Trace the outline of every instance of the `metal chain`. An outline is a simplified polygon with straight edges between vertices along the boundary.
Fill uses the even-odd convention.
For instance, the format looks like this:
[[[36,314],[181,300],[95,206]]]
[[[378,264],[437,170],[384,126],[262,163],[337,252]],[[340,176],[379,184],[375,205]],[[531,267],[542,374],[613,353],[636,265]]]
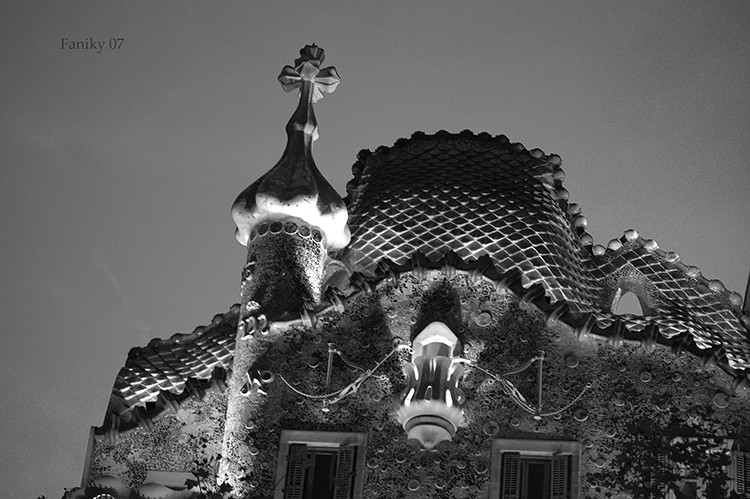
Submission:
[[[534,362],[543,358],[541,357],[534,357],[520,368],[514,371],[509,372],[499,376],[492,373],[486,370],[472,362],[464,359],[460,359],[467,363],[471,367],[475,368],[501,383],[502,389],[517,405],[530,414],[542,417],[546,417],[561,413],[568,409],[578,401],[593,385],[591,382],[587,383],[579,394],[569,403],[560,409],[549,413],[537,414],[537,411],[528,404],[523,396],[512,383],[503,377],[509,374],[514,374],[522,371],[526,369]]]
[[[464,363],[476,369],[499,382],[504,393],[515,403],[527,413],[543,417],[548,417],[565,411],[581,399],[585,392],[592,388],[593,383],[587,383],[579,394],[569,403],[556,411],[540,414],[527,402],[525,398],[518,390],[505,376],[521,372],[529,368],[534,362],[542,359],[544,357],[534,357],[517,369],[507,372],[502,375],[496,375],[467,359],[452,359],[456,362]],[[365,370],[347,360],[338,349],[333,351],[350,367],[364,371],[357,379],[340,390],[322,395],[314,395],[305,393],[292,386],[281,374],[277,375],[292,391],[307,398],[326,401],[326,403],[335,403],[352,394],[357,392],[360,386],[389,358],[397,351],[412,348],[407,345],[398,345],[389,352],[373,369]]]
[[[410,346],[401,344],[397,346],[390,351],[381,361],[376,364],[374,368],[367,370],[354,381],[345,387],[337,391],[322,395],[314,395],[305,393],[292,386],[279,372],[278,376],[290,389],[299,395],[312,399],[319,399],[328,400],[329,403],[335,403],[356,392],[361,384],[376,372],[386,360],[399,350],[410,349]],[[341,356],[340,352],[336,352]],[[351,367],[358,367],[353,365]],[[357,368],[362,370],[362,368]]]

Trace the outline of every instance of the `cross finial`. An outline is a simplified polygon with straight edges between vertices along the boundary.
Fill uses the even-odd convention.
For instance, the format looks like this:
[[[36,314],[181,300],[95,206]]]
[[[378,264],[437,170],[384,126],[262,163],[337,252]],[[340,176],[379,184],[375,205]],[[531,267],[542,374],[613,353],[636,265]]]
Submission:
[[[323,97],[323,92],[332,93],[341,81],[335,67],[319,68],[325,58],[325,51],[313,43],[300,50],[300,57],[295,60],[295,66],[285,66],[278,78],[284,90],[288,92],[298,89],[304,90],[303,82],[311,82],[312,102],[316,102]]]

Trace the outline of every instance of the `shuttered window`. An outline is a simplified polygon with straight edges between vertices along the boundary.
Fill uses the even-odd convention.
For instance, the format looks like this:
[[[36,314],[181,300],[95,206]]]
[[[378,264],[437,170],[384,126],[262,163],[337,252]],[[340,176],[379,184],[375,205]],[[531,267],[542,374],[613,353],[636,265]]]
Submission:
[[[502,461],[502,474],[501,499],[520,499],[520,453],[504,453]]]
[[[731,476],[733,476],[735,480],[735,488],[736,492],[745,494],[750,493],[750,452],[732,451],[732,471]]]
[[[569,455],[551,456],[529,456],[514,452],[504,452],[502,456],[500,499],[566,499],[571,497],[569,473]]]
[[[656,457],[658,463],[658,467],[651,469],[651,477],[649,481],[650,485],[652,488],[656,485],[660,490],[662,489],[666,490],[666,484],[658,477],[662,477],[669,466],[668,458],[666,454],[658,453]]]
[[[289,446],[288,463],[284,496],[285,499],[304,499],[304,493],[307,462],[307,445],[303,444],[292,444]]]
[[[492,465],[490,471],[489,499],[569,499],[578,497],[580,490],[580,455],[581,447],[580,442],[573,440],[509,439],[500,438],[492,440]]]
[[[363,499],[365,471],[365,451],[367,444],[367,434],[351,432],[331,432],[299,430],[282,430],[276,469],[277,478],[272,499]]]
[[[553,456],[552,461],[551,494],[551,499],[564,499],[570,497],[569,490],[569,482],[568,478],[569,474],[569,460],[568,456]]]
[[[357,446],[346,446],[321,448],[306,444],[289,444],[288,461],[284,491],[284,499],[351,499],[355,472],[354,468]]]
[[[346,446],[340,448],[338,452],[335,478],[334,499],[350,499],[352,496],[352,491],[355,471],[354,469],[356,450],[356,446]]]

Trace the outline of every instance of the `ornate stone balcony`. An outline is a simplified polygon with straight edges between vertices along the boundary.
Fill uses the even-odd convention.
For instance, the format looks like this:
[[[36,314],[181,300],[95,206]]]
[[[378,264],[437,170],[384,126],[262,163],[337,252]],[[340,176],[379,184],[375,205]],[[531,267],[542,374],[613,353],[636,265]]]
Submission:
[[[413,341],[412,362],[406,365],[407,387],[402,395],[398,418],[410,438],[417,439],[426,450],[433,450],[442,441],[451,441],[457,429],[463,422],[463,412],[460,406],[464,400],[464,393],[458,386],[464,371],[463,366],[454,360],[460,350],[460,341],[443,322],[431,322]]]

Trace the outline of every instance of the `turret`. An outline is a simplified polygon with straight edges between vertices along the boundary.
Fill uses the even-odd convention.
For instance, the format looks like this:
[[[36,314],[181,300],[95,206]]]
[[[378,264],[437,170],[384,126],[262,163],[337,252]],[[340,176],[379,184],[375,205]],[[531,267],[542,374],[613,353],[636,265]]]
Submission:
[[[347,224],[348,214],[344,202],[319,171],[313,159],[313,143],[319,136],[313,105],[326,92],[333,92],[340,80],[334,67],[319,68],[324,59],[324,50],[314,44],[302,48],[294,66],[285,66],[278,78],[286,92],[299,89],[299,105],[286,126],[287,144],[282,157],[274,167],[239,195],[232,207],[232,215],[237,226],[236,239],[248,248],[248,265],[246,273],[253,281],[250,299],[260,304],[265,314],[271,319],[286,314],[296,314],[306,302],[317,302],[320,298],[327,252],[345,247],[351,238]]]
[[[278,335],[266,336],[270,328],[281,334],[283,321],[299,319],[304,308],[320,301],[329,252],[343,248],[349,243],[348,213],[344,202],[318,170],[312,155],[313,143],[318,137],[318,128],[312,105],[326,92],[333,92],[340,81],[335,67],[319,68],[324,59],[324,50],[314,45],[302,48],[294,66],[284,66],[279,79],[285,91],[299,90],[299,105],[286,126],[287,145],[281,158],[273,168],[239,195],[232,207],[232,215],[237,226],[236,239],[247,248],[247,260],[242,277],[240,314],[230,383],[218,481],[229,484],[240,498],[247,494],[250,486],[244,478],[253,472],[254,461],[246,422],[252,420],[263,395],[254,376],[256,362]]]

